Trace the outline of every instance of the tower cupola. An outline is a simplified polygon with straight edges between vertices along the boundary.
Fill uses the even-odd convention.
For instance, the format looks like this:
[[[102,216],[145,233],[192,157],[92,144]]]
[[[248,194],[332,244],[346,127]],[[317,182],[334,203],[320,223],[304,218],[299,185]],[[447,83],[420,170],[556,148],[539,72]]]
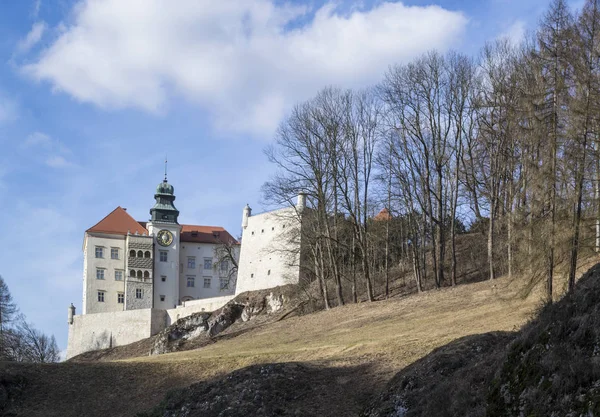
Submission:
[[[171,223],[178,224],[178,218],[179,212],[174,205],[175,196],[174,193],[174,187],[167,182],[166,165],[166,160],[165,163],[165,178],[156,188],[156,193],[154,197],[156,201],[152,209],[150,209],[151,219],[153,223],[157,222],[162,223]]]

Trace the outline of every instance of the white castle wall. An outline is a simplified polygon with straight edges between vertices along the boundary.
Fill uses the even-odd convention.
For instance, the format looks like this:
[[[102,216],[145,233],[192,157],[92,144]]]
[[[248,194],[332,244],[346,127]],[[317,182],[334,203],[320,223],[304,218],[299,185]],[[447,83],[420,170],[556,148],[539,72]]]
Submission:
[[[185,301],[183,305],[176,308],[167,310],[168,317],[171,324],[182,318],[198,312],[211,312],[217,310],[222,307],[230,301],[235,298],[235,295],[231,295],[197,300]]]
[[[243,220],[243,230],[236,290],[236,295],[244,292],[270,288],[281,285],[298,283],[300,271],[299,260],[299,231],[300,225],[298,213],[295,207],[291,207],[249,216]],[[297,246],[294,241],[298,242]]]
[[[73,323],[69,325],[69,332],[66,359],[70,358],[84,352],[129,344],[156,334],[167,326],[168,316],[166,310],[146,309],[79,315],[73,317]]]
[[[227,277],[227,271],[221,271],[220,266],[216,264],[218,260],[215,254],[216,244],[188,242],[181,242],[180,257],[180,265],[179,298],[182,300],[194,299],[194,301],[203,301],[198,299],[202,299],[225,296],[234,294],[235,290],[234,282],[232,282],[229,288],[221,289],[220,280],[221,277]],[[195,258],[195,268],[189,268],[188,261],[189,256]],[[188,277],[194,277],[194,287],[187,287]],[[204,263],[205,259],[211,259],[211,268],[206,269]],[[210,287],[204,287],[204,278],[210,279]],[[232,281],[236,281],[234,276]]]
[[[183,306],[168,310],[150,309],[143,309],[80,315],[73,317],[73,323],[69,325],[69,332],[66,358],[68,359],[79,354],[90,351],[129,344],[149,337],[158,333],[171,324],[175,323],[178,319],[183,318],[197,312],[212,312],[222,307],[235,297],[234,295],[185,302]]]
[[[105,235],[101,237],[86,233],[84,245],[84,293],[83,308],[84,314],[124,310],[124,304],[118,304],[117,293],[124,293],[124,281],[115,281],[115,270],[123,271],[123,277],[125,277],[126,256],[125,249],[125,237],[116,235],[115,236]],[[95,247],[102,247],[104,251],[104,258],[95,258]],[[104,279],[99,281],[96,277],[96,268],[104,268]],[[119,248],[119,259],[115,260],[111,258],[111,248]],[[98,291],[104,291],[104,302],[98,302]]]

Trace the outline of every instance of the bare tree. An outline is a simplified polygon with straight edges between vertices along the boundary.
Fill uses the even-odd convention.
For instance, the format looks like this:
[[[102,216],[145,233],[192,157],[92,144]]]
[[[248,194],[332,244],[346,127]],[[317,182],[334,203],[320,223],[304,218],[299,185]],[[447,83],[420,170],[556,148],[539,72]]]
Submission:
[[[5,328],[10,324],[17,313],[18,309],[12,298],[12,296],[4,279],[0,275],[0,338]]]

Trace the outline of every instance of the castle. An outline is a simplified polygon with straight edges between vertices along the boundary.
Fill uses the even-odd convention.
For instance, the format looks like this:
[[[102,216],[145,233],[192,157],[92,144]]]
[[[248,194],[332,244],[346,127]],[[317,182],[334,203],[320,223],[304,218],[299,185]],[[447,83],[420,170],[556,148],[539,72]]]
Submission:
[[[69,332],[67,358],[88,351],[127,344],[154,335],[177,320],[196,312],[217,310],[242,292],[269,288],[300,281],[300,238],[301,216],[306,204],[306,197],[301,193],[295,206],[253,215],[248,204],[243,210],[241,244],[222,227],[178,224],[179,212],[175,206],[174,187],[168,182],[166,178],[157,186],[149,221],[137,221],[122,207],[118,207],[85,232],[83,246],[84,261],[82,315],[75,315],[75,307],[70,305],[68,313]]]

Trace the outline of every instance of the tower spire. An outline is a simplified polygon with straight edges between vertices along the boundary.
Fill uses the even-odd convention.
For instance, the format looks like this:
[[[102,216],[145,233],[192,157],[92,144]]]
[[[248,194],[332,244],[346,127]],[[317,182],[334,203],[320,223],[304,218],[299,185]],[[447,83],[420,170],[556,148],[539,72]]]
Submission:
[[[165,155],[165,174],[164,181],[167,182],[167,155]]]

